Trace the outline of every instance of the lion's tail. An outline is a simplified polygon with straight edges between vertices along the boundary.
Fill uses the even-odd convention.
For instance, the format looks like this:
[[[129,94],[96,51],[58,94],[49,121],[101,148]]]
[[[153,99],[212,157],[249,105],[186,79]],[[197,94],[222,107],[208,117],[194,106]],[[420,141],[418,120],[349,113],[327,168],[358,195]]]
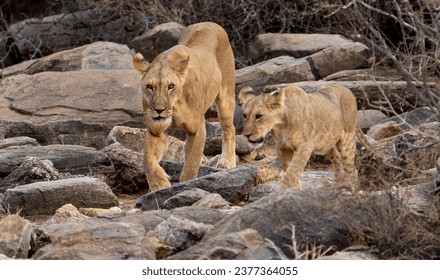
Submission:
[[[385,161],[391,159],[392,157],[387,155],[380,151],[369,142],[362,131],[359,126],[358,126],[356,130],[356,135],[361,144],[369,151],[378,157]]]

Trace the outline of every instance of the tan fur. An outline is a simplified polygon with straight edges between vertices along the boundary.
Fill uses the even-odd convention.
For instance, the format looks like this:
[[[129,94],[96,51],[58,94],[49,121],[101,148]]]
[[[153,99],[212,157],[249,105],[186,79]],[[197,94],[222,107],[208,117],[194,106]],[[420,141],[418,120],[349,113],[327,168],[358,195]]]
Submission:
[[[233,125],[233,115],[235,107],[235,70],[233,53],[226,33],[218,24],[206,22],[188,26],[185,30],[177,45],[161,53],[150,63],[145,60],[141,54],[136,54],[133,60],[133,66],[142,74],[143,109],[148,132],[146,136],[144,152],[144,164],[148,182],[151,191],[169,187],[170,183],[167,175],[158,163],[167,148],[167,139],[166,130],[171,127],[183,129],[186,133],[186,158],[180,180],[181,182],[196,178],[203,152],[206,135],[204,114],[215,101],[219,112],[219,121],[223,131],[223,137],[222,152],[219,167],[230,168],[235,166],[235,129]]]
[[[243,88],[239,94],[239,102],[243,105],[244,127],[243,133],[252,144],[261,145],[265,136],[271,132],[276,144],[278,154],[283,164],[285,172],[281,180],[281,188],[292,188],[301,189],[300,177],[312,153],[325,156],[332,161],[334,170],[334,185],[339,188],[348,188],[354,191],[357,179],[357,172],[355,168],[355,157],[356,151],[355,142],[356,136],[364,146],[376,155],[384,159],[387,157],[369,144],[357,123],[357,107],[355,97],[349,89],[338,85],[321,88],[316,92],[308,94],[298,87],[294,86],[288,86],[272,93],[254,96],[250,87]]]

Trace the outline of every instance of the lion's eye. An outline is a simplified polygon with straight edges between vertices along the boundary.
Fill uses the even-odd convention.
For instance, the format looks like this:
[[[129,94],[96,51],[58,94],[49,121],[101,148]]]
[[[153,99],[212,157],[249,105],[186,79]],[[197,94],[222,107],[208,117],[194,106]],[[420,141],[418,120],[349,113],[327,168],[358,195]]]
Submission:
[[[146,89],[151,90],[153,90],[153,86],[150,84],[146,84],[145,88],[146,86]]]
[[[255,117],[256,120],[258,120],[262,118],[262,115],[260,114],[256,114]]]
[[[245,120],[247,117],[247,116],[248,115],[244,114],[242,115]]]
[[[169,84],[168,86],[168,90],[173,90],[175,87],[175,85],[173,84]]]

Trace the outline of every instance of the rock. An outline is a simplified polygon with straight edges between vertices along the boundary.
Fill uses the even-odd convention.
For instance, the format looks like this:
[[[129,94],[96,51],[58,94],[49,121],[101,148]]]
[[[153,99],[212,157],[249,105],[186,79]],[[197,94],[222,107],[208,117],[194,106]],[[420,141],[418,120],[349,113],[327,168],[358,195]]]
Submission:
[[[138,127],[144,126],[139,75],[133,70],[116,70],[110,71],[89,69],[89,70],[62,72],[45,72],[32,75],[17,75],[1,79],[0,96],[0,134],[7,138],[19,136],[34,137],[41,145],[58,144],[72,144],[100,148],[105,147],[105,140],[112,128],[117,125],[124,125]]]
[[[203,153],[208,156],[218,155],[221,154],[222,146],[222,137],[220,136],[213,136],[215,137],[208,138],[206,141]],[[251,153],[254,149],[249,143],[248,139],[243,135],[236,135],[236,149],[235,151],[236,155],[241,156]]]
[[[85,259],[89,260],[98,259],[106,260],[117,259],[155,259],[155,252],[147,247],[147,233],[153,231],[158,225],[172,216],[176,219],[181,220],[188,220],[197,223],[201,223],[209,225],[216,223],[227,215],[215,209],[194,208],[183,207],[171,211],[163,210],[143,212],[139,211],[132,213],[120,213],[116,215],[105,215],[89,218],[85,220],[73,223],[42,225],[37,225],[36,228],[38,232],[36,243],[41,244],[32,257],[34,259],[61,259],[65,260],[74,259]]]
[[[274,192],[282,190],[281,189],[280,184],[275,182],[268,182],[260,184],[259,184],[253,188],[250,192],[248,200],[249,204],[261,198],[262,197]]]
[[[267,85],[283,83],[290,83],[295,82],[315,80],[315,76],[313,75],[312,70],[308,61],[304,59],[298,59],[288,56],[281,56],[246,67],[236,70],[236,91],[240,90],[244,86],[250,86],[254,88],[254,90],[259,91]]]
[[[139,153],[143,153],[145,133],[146,133],[146,129],[142,128],[137,128],[122,126],[114,126],[110,132],[106,140],[106,144],[109,145],[116,143],[120,144],[125,148],[130,149],[134,151]]]
[[[295,190],[288,190],[272,193],[242,208],[216,224],[212,230],[204,237],[204,241],[216,237],[224,236],[227,234],[244,230],[248,228],[256,230],[264,239],[270,240],[289,257],[293,257],[293,253],[289,247],[293,246],[292,239],[292,226],[295,226],[295,235],[299,250],[303,250],[307,244],[313,244],[327,246],[334,246],[338,249],[342,249],[348,246],[349,242],[348,235],[348,229],[344,219],[336,208],[343,206],[332,202],[336,199],[333,194],[323,187],[299,191]]]
[[[347,39],[340,35],[326,34],[286,34],[266,33],[257,35],[249,45],[248,50],[248,55],[250,59],[258,61],[284,55],[288,55],[297,58],[308,56],[330,47],[337,47],[344,44],[351,43],[352,41]]]
[[[112,129],[107,138],[106,143],[110,145],[110,144],[115,143],[119,143],[126,148],[130,149],[136,152],[143,153],[144,145],[144,140],[146,132],[146,129],[138,128],[134,128],[121,126],[117,126]],[[177,162],[184,162],[185,156],[185,142],[179,139],[172,136],[168,136],[168,148],[164,155],[163,154],[162,160],[172,161]],[[202,164],[206,161],[206,157],[203,156],[202,160]]]
[[[41,160],[35,157],[31,157],[27,156],[24,160],[22,164],[2,180],[0,180],[0,192],[4,192],[7,188],[12,188],[18,185],[23,185],[39,181],[46,181],[57,180],[60,176],[57,169],[55,168],[50,160]]]
[[[367,109],[375,109],[386,104],[390,103],[395,111],[396,112],[401,112],[407,110],[412,110],[415,106],[419,107],[426,106],[427,102],[419,98],[416,98],[407,83],[403,81],[304,81],[302,82],[290,83],[302,88],[307,92],[312,92],[317,90],[318,88],[334,84],[338,84],[346,87],[350,89],[356,97],[358,105],[358,108]],[[269,85],[262,89],[263,92],[270,92],[290,84],[286,83],[285,84]],[[433,83],[428,83],[425,85],[433,91],[438,91],[438,86]],[[415,84],[414,86],[420,90],[422,90],[420,86]],[[384,108],[388,109],[387,104]]]
[[[310,63],[312,71],[315,77],[315,80],[319,80],[327,76],[343,70],[348,70],[361,68],[365,68],[369,66],[370,51],[368,47],[361,43],[348,43],[326,48],[321,51],[307,57],[306,60]]]
[[[79,212],[79,211],[74,205],[70,204],[65,204],[67,205],[64,205],[60,208],[56,210],[54,215],[48,220],[44,223],[47,224],[54,224],[72,222],[76,222],[84,220],[88,218],[88,217]]]
[[[127,70],[132,69],[132,58],[133,56],[130,50],[127,46],[111,42],[97,42],[67,50],[58,52],[44,57],[25,61],[21,63],[2,69],[1,76],[4,77],[20,74],[27,74],[31,75],[42,72],[49,71],[58,71],[60,72],[75,71],[86,69],[117,70]]]
[[[377,141],[381,140],[382,139],[391,137],[403,134],[405,132],[404,131],[396,122],[392,121],[387,121],[373,126],[368,130],[367,135],[373,139]]]
[[[322,79],[325,81],[384,81],[393,81],[402,80],[402,76],[397,69],[381,68],[376,66],[373,68],[360,69],[348,70],[343,70],[327,76]]]
[[[114,167],[115,171],[110,177],[112,190],[117,193],[133,193],[148,188],[146,177],[143,165],[143,153],[137,152],[125,147],[119,143],[113,143],[100,151],[109,157]]]
[[[163,259],[171,255],[186,249],[198,243],[203,237],[213,226],[194,222],[190,220],[184,220],[171,216],[169,218],[161,223],[152,231],[148,233],[145,241],[147,249],[154,251],[156,259]]]
[[[192,247],[179,253],[173,255],[166,259],[175,260],[217,260],[221,259],[230,260],[274,260],[287,259],[279,248],[265,240],[258,232],[252,229],[245,229],[241,231],[228,233],[222,236],[216,236],[203,241]]]
[[[39,182],[15,187],[6,191],[3,200],[3,207],[13,213],[19,212],[22,215],[28,216],[37,215],[53,215],[57,209],[66,204],[72,204],[76,207],[87,207],[108,208],[114,206],[118,206],[118,200],[109,187],[103,182],[97,179],[85,177],[75,178],[44,182]]]
[[[231,205],[220,195],[216,193],[212,193],[205,196],[193,204],[193,206],[199,207],[203,207],[217,209],[227,210],[231,208]]]
[[[359,110],[357,114],[358,122],[359,126],[365,134],[371,126],[373,126],[381,122],[387,118],[385,114],[378,110],[370,109],[366,109],[368,110]]]
[[[124,147],[118,143],[114,143],[104,148],[102,152],[110,158],[114,166],[115,170],[111,177],[113,191],[120,193],[129,193],[138,192],[139,190],[148,188],[146,177],[143,164],[143,154]],[[159,163],[170,177],[170,181],[174,183],[178,182],[183,168],[183,163],[179,163],[163,160]],[[198,175],[199,177],[220,171],[219,169],[205,166],[200,166]]]
[[[321,256],[317,259],[322,260],[378,260],[378,259],[377,255],[367,251],[370,248],[366,247],[368,248],[365,249],[366,251],[357,251],[347,250],[335,252],[334,254],[326,256]]]
[[[37,158],[42,161],[47,160],[53,163],[53,167],[60,172],[68,172],[74,174],[79,174],[88,175],[91,173],[109,174],[114,172],[114,168],[112,163],[110,160],[104,153],[93,148],[73,145],[50,145],[48,146],[26,146],[16,147],[16,146],[0,149],[0,176],[8,175],[23,163],[27,157],[32,157]],[[50,173],[56,174],[55,173],[47,162],[44,162],[44,169]],[[35,161],[30,160],[28,165]]]
[[[93,217],[101,215],[114,214],[118,214],[123,213],[122,209],[116,206],[114,206],[108,209],[98,208],[79,208],[79,212],[84,215],[89,217]]]
[[[127,21],[121,16],[116,7],[112,7],[105,5],[104,6],[91,10],[80,11],[72,13],[62,14],[46,17],[42,19],[32,18],[17,23],[10,26],[7,31],[11,45],[16,51],[17,60],[21,61],[43,56],[90,43],[96,41],[110,41],[118,43],[126,43],[141,32],[143,23],[143,16],[139,13],[132,13],[132,20]]]
[[[0,224],[0,253],[10,258],[19,259],[27,259],[33,237],[34,231],[31,223],[17,215],[13,214],[5,217],[1,219]]]
[[[432,122],[437,121],[437,117],[435,113],[428,107],[415,108],[416,109],[405,112],[397,116],[392,117],[387,120],[390,121],[394,121],[400,125],[403,130],[408,131],[419,125]]]
[[[0,139],[0,149],[3,149],[12,146],[40,146],[38,142],[33,138],[22,136],[24,137],[17,137],[2,139]]]
[[[57,260],[77,260],[82,259],[87,260],[102,259],[100,260],[125,259],[154,259],[154,252],[146,250],[143,241],[146,231],[143,224],[114,221],[109,221],[105,218],[90,218],[84,221],[75,223],[59,224],[50,230],[50,243],[39,249],[32,257],[34,259]],[[150,222],[157,223],[154,219]]]
[[[131,45],[135,50],[136,52],[140,52],[146,59],[146,60],[150,62],[160,53],[176,45],[182,33],[186,26],[176,22],[170,22],[168,23],[160,24],[149,30],[143,34],[135,38],[131,41]]]
[[[185,182],[174,185],[169,188],[163,189],[144,195],[138,199],[135,206],[143,211],[157,209],[163,206],[164,201],[173,196],[181,192],[196,188],[198,188],[213,193],[218,193],[229,202],[235,204],[243,200],[247,197],[250,190],[255,184],[258,170],[256,166],[252,165],[244,165],[231,169],[222,171]]]
[[[181,192],[171,197],[164,201],[163,206],[164,209],[172,209],[181,207],[186,206],[190,206],[205,196],[209,194],[209,192],[196,188]]]

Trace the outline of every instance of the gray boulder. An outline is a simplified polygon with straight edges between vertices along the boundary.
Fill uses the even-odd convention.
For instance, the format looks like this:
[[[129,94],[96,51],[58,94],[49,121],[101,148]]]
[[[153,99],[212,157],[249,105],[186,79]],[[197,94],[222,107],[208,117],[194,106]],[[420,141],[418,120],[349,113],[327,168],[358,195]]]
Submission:
[[[174,22],[170,22],[162,24],[156,26],[150,30],[147,31],[143,34],[133,39],[130,44],[134,48],[136,52],[140,52],[146,59],[146,60],[150,62],[160,53],[176,45],[182,33],[185,28],[182,24]]]
[[[11,45],[16,51],[16,59],[21,61],[43,56],[75,47],[87,44],[96,41],[112,41],[118,43],[128,43],[130,39],[138,35],[142,32],[143,24],[143,15],[139,13],[132,13],[133,20],[127,21],[119,14],[117,7],[103,6],[95,9],[80,11],[72,13],[62,14],[46,17],[42,19],[32,18],[14,24],[9,27],[7,31]]]
[[[15,169],[7,176],[2,180],[0,180],[0,192],[4,192],[7,188],[12,188],[18,185],[23,185],[39,181],[46,181],[55,180],[60,177],[58,170],[54,168],[53,163],[49,160],[41,160],[35,157],[30,157],[28,156],[19,167]]]
[[[19,259],[25,259],[29,257],[28,255],[31,248],[31,243],[34,237],[34,231],[31,223],[17,215],[14,214],[6,216],[0,220],[0,253],[10,258]]]
[[[371,53],[368,47],[361,43],[349,43],[345,44],[329,47],[317,53],[310,55],[305,59],[310,63],[312,71],[315,76],[315,80],[319,80],[334,73],[344,70],[348,70],[368,67]]]
[[[118,199],[107,185],[98,179],[85,177],[75,178],[44,182],[39,182],[15,187],[6,191],[2,203],[3,207],[12,213],[19,213],[26,216],[41,215],[53,215],[57,209],[66,204],[72,204],[76,207],[85,207],[108,208],[119,205]]]
[[[258,232],[252,229],[245,229],[241,231],[228,233],[222,236],[216,236],[203,241],[179,253],[173,255],[166,259],[177,260],[219,260],[223,259],[230,260],[276,260],[287,259],[280,249],[273,244],[264,239]]]
[[[142,196],[137,200],[135,207],[144,211],[157,209],[161,208],[166,200],[179,193],[192,189],[197,188],[213,193],[218,193],[229,202],[235,204],[246,199],[252,187],[256,185],[258,169],[255,165],[243,165],[232,169],[222,171],[185,182],[174,185],[169,188],[159,190]]]
[[[343,216],[342,218],[337,208],[343,206],[340,203],[336,204],[331,202],[336,200],[335,194],[323,188],[312,189],[299,191],[295,190],[289,190],[272,193],[242,208],[216,224],[212,230],[203,238],[205,240],[235,232],[238,232],[248,228],[256,230],[263,238],[270,240],[278,247],[289,257],[295,257],[290,247],[293,246],[292,231],[294,226],[296,241],[298,245],[298,250],[304,250],[305,246],[312,244],[327,246],[334,246],[339,249],[347,247],[349,243],[348,228]]]

